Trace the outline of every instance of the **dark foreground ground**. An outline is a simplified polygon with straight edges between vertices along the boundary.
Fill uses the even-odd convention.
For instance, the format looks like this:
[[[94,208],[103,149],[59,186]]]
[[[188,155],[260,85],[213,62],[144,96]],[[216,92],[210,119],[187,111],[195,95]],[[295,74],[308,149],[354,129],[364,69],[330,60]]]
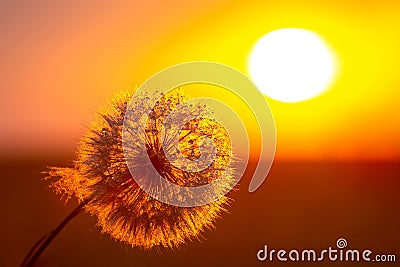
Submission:
[[[147,252],[115,242],[106,235],[101,234],[98,227],[94,227],[95,219],[86,214],[81,215],[71,222],[54,241],[38,261],[36,266],[269,266],[287,266],[281,262],[259,262],[256,257],[256,252],[266,244],[272,249],[298,250],[313,249],[320,251],[331,246],[336,249],[336,239],[343,238],[347,239],[349,249],[370,249],[375,254],[396,254],[398,262],[381,264],[378,266],[399,266],[400,256],[400,163],[274,163],[268,178],[259,190],[251,194],[247,192],[249,177],[243,178],[238,186],[240,190],[229,194],[235,200],[231,205],[229,212],[216,222],[217,231],[205,231],[203,240],[191,242],[175,251],[163,250],[161,255],[158,251]],[[48,165],[67,165],[69,160],[1,160],[0,165],[0,237],[0,266],[18,266],[26,253],[37,240],[56,225],[76,206],[77,202],[72,201],[66,205],[48,188],[40,173]],[[377,266],[377,263],[353,262],[332,262],[326,261],[322,263],[290,263],[291,266]]]

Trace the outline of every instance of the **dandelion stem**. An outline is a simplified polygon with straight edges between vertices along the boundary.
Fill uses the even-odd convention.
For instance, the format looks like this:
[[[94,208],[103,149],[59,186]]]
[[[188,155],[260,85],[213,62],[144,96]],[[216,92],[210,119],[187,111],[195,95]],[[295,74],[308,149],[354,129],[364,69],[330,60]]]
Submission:
[[[28,253],[21,265],[21,267],[32,267],[36,261],[51,242],[66,225],[82,211],[84,207],[88,202],[89,201],[84,201],[78,205],[56,228],[46,235],[41,238],[32,248]]]

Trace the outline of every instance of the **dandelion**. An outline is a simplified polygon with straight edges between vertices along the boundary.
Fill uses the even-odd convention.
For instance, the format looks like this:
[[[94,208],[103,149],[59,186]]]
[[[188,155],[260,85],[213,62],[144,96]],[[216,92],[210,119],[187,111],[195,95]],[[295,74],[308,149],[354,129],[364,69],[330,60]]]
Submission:
[[[145,250],[157,247],[175,248],[187,241],[198,239],[205,229],[214,229],[214,222],[226,208],[229,198],[225,196],[205,205],[193,207],[182,207],[166,204],[152,197],[141,189],[130,172],[124,154],[122,140],[122,130],[127,109],[127,105],[131,100],[132,94],[128,92],[120,92],[107,107],[99,111],[95,120],[88,128],[86,136],[80,141],[73,168],[50,167],[47,172],[51,187],[67,201],[75,197],[81,205],[74,211],[73,217],[82,210],[97,217],[97,222],[103,233],[107,233],[114,239]],[[140,143],[132,143],[133,153],[130,163],[143,169],[141,173],[145,176],[149,167],[154,167],[164,179],[179,186],[192,187],[208,184],[217,179],[225,172],[234,173],[228,162],[232,159],[229,134],[217,121],[200,115],[209,112],[206,105],[186,106],[185,111],[178,116],[191,116],[195,118],[186,122],[183,128],[178,131],[169,130],[162,136],[162,130],[170,113],[189,99],[182,90],[175,90],[160,97],[153,108],[145,106],[151,96],[145,95],[133,100],[136,110],[151,108],[148,118],[135,117],[134,110],[132,119],[140,121],[144,130],[141,136],[136,136]],[[178,140],[180,153],[188,160],[197,160],[201,155],[201,147],[206,137],[212,139],[216,148],[214,158],[207,168],[196,172],[191,172],[168,159],[165,154],[175,147],[171,140]],[[41,252],[30,253],[22,266],[30,266]],[[152,166],[143,166],[144,158],[148,156]],[[143,155],[134,148],[144,147],[148,155]],[[57,234],[62,228],[53,230],[52,235]],[[41,244],[50,242],[48,235]],[[151,182],[152,177],[144,177]],[[134,135],[136,129],[130,129]],[[65,223],[72,219],[67,217]],[[229,181],[226,186],[230,186]]]

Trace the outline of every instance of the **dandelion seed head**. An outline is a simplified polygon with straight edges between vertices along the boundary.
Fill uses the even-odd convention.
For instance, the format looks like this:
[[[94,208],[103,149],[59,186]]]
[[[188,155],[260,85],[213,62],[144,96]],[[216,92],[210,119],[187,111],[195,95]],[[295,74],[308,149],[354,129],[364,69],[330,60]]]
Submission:
[[[205,205],[193,207],[180,207],[166,204],[152,197],[142,190],[130,173],[124,154],[122,142],[122,129],[127,109],[127,102],[136,107],[128,117],[143,126],[144,131],[140,132],[136,129],[129,129],[133,135],[138,134],[140,138],[135,138],[130,145],[133,152],[130,163],[143,169],[143,177],[151,181],[151,177],[146,177],[146,169],[144,157],[148,155],[154,168],[167,180],[180,186],[198,186],[210,183],[226,172],[233,173],[229,165],[232,155],[229,135],[218,122],[205,116],[209,111],[206,104],[189,106],[174,116],[191,116],[195,118],[187,121],[182,129],[175,129],[167,123],[167,118],[178,106],[183,105],[188,98],[182,90],[175,90],[171,93],[157,95],[157,103],[152,107],[148,106],[149,99],[155,96],[144,95],[139,98],[131,100],[132,94],[126,91],[117,94],[108,106],[98,112],[96,119],[88,128],[88,132],[80,142],[73,167],[69,168],[51,167],[48,172],[48,177],[53,181],[51,185],[55,191],[67,200],[75,197],[80,201],[89,200],[85,207],[87,212],[97,217],[97,222],[103,233],[107,233],[113,238],[131,245],[147,249],[159,246],[174,248],[187,241],[198,238],[205,229],[213,229],[215,221],[226,208],[229,198],[225,196]],[[170,135],[177,135],[179,152],[187,159],[194,161],[202,156],[201,148],[208,137],[215,143],[216,150],[214,158],[206,169],[195,172],[190,172],[190,166],[176,162],[171,162],[166,158],[163,147],[162,128],[166,126],[164,138],[174,139]],[[135,116],[135,110],[151,110],[147,118]],[[144,147],[148,154],[135,153],[135,148]],[[229,180],[225,186],[230,186]]]

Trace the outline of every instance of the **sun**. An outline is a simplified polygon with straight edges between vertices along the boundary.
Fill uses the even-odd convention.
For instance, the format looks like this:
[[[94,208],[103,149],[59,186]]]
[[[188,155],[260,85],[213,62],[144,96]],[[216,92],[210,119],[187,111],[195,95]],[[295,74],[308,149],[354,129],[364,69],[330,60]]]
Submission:
[[[254,47],[249,57],[248,68],[250,74],[253,81],[260,91],[269,97],[282,102],[300,102],[314,97],[322,93],[329,88],[335,76],[336,68],[336,61],[332,51],[317,34],[309,30],[293,28],[286,28],[273,31],[260,38]]]

